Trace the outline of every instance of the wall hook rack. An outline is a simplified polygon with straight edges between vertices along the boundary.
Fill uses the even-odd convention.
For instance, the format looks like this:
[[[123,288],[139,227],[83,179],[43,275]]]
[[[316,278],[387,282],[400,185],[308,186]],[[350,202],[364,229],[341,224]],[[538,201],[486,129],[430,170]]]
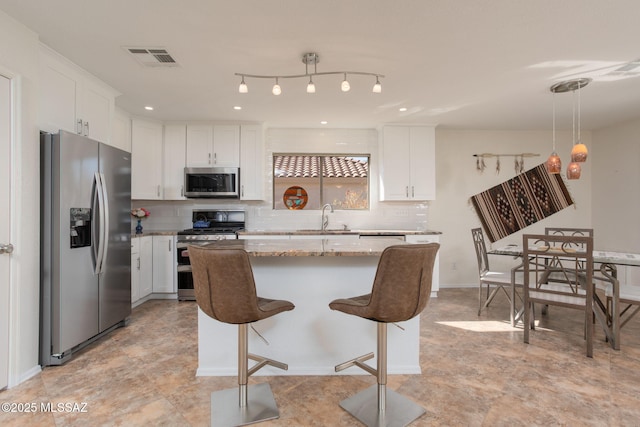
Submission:
[[[541,154],[533,153],[481,153],[472,155],[476,158],[476,168],[478,172],[482,173],[486,167],[484,159],[487,158],[496,158],[496,174],[499,174],[501,168],[500,159],[502,157],[514,157],[514,169],[516,173],[522,173],[524,170],[524,158],[535,157],[539,157]]]

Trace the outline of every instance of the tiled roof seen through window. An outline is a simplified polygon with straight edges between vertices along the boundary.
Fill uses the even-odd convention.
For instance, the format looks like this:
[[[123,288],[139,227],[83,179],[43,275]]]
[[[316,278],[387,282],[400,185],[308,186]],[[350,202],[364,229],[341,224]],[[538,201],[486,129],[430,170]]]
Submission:
[[[366,178],[368,173],[368,163],[352,157],[342,156],[337,156],[283,155],[281,156],[274,156],[274,174],[276,178],[315,178],[319,177],[320,171],[320,158],[322,161],[323,178]]]

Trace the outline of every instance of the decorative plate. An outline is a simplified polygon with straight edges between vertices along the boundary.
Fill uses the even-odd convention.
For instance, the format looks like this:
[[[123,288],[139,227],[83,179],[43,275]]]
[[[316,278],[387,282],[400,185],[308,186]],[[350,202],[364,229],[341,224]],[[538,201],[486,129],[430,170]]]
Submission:
[[[293,186],[284,191],[283,197],[283,201],[286,207],[291,210],[299,210],[303,209],[306,205],[308,201],[308,196],[306,191],[304,188],[297,186]]]

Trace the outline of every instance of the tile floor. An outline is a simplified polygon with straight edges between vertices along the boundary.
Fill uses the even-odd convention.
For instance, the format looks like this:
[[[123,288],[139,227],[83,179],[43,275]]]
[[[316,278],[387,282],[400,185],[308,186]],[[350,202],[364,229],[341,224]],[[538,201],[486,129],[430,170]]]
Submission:
[[[593,359],[585,358],[580,317],[576,311],[554,307],[531,337],[531,345],[523,344],[521,326],[513,330],[508,323],[508,305],[504,299],[497,300],[480,318],[476,315],[477,289],[443,289],[438,298],[430,301],[422,317],[421,350],[422,375],[391,375],[388,386],[424,406],[428,412],[412,425],[419,426],[640,426],[640,317],[623,328],[621,351],[613,351],[604,341],[602,330],[596,329]],[[236,377],[194,377],[197,365],[196,304],[191,302],[153,300],[134,309],[130,324],[89,346],[64,366],[45,368],[42,373],[14,388],[0,392],[0,402],[86,403],[86,413],[0,413],[0,426],[210,426],[209,399],[211,391],[236,387]],[[269,381],[280,408],[280,419],[259,424],[268,426],[355,426],[359,423],[340,408],[337,402],[375,383],[373,376],[356,375],[317,377],[251,377],[251,383]]]

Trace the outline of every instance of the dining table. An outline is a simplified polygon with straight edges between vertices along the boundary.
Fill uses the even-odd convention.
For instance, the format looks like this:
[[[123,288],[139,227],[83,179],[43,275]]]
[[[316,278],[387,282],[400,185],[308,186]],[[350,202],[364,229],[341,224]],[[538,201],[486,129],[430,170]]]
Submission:
[[[640,267],[640,254],[605,250],[593,250],[594,274],[594,286],[601,289],[605,286],[611,286],[611,303],[602,300],[598,293],[594,291],[594,313],[602,326],[608,341],[613,349],[620,350],[620,344],[619,287],[617,268],[619,266]],[[489,250],[486,254],[493,255],[511,256],[515,258],[521,258],[523,254],[522,246],[514,243]],[[522,316],[524,307],[517,311],[515,304],[516,284],[513,280],[511,286],[511,316],[512,326],[515,326]],[[598,283],[605,283],[599,287]]]

